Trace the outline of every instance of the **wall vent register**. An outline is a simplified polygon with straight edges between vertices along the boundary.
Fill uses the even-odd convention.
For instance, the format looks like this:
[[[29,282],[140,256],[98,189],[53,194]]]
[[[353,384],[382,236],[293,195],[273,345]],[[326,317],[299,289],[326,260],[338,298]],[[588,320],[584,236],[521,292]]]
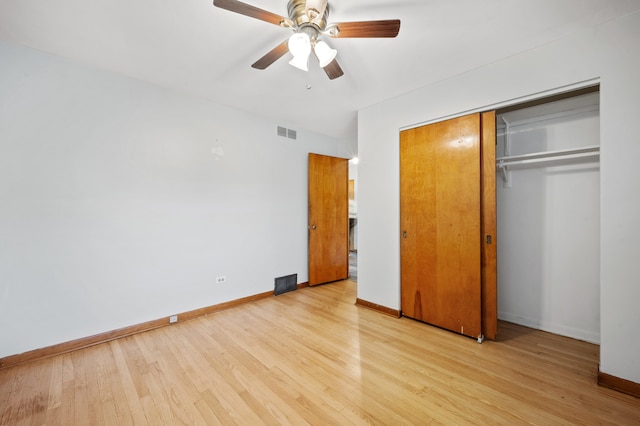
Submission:
[[[297,131],[295,130],[286,128],[281,126],[277,126],[277,135],[283,137],[287,137],[291,139],[296,140],[297,138]]]
[[[277,295],[291,291],[297,290],[297,274],[291,274],[291,275],[275,278],[275,282],[274,295],[278,296]]]

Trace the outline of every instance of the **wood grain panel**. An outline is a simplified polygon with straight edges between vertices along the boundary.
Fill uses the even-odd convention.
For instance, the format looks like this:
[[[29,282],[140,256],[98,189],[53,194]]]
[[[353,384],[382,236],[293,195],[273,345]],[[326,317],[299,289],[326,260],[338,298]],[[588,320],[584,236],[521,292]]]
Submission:
[[[331,37],[349,38],[393,38],[397,36],[399,32],[401,23],[399,19],[394,19],[390,20],[367,21],[349,22],[339,22],[334,24],[338,29],[339,31],[337,35],[330,34]]]
[[[256,69],[264,70],[265,69],[288,52],[288,40],[286,40],[274,48],[250,66]]]
[[[495,164],[496,130],[495,111],[481,113],[481,189],[482,193],[481,208],[481,249],[482,299],[482,334],[488,339],[495,340],[497,332],[497,254],[496,193],[496,169]]]
[[[348,188],[348,159],[309,153],[308,188],[308,220],[309,230],[308,234],[309,278],[309,285],[316,285],[348,278],[349,239]]]
[[[336,59],[335,59],[327,65],[323,69],[330,80],[333,80],[338,78],[345,74],[343,70]]]
[[[473,337],[481,336],[480,182],[480,114],[474,114],[401,132],[400,150],[401,164],[401,229],[402,313],[413,318]]]
[[[267,22],[279,26],[285,19],[284,17],[248,4],[235,0],[214,0],[213,4],[217,7]]]

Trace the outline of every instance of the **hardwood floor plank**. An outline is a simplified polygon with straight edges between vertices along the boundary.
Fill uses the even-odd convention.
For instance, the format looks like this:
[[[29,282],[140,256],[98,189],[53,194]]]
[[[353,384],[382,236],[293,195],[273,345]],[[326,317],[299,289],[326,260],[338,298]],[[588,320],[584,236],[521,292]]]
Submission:
[[[216,397],[218,401],[230,411],[237,413],[239,418],[245,418],[253,422],[260,422],[259,417],[251,409],[242,398],[240,392],[245,389],[237,384],[237,380],[224,368],[218,368],[211,371],[213,375],[211,382],[207,383],[207,387]],[[182,386],[175,386],[175,392],[179,392],[183,393],[179,396],[178,400],[189,400],[192,405],[201,399],[201,394],[195,385],[187,380],[187,375],[185,369],[188,365],[187,359],[180,354],[180,347],[179,338],[176,334],[172,340],[167,338],[165,347],[168,351],[163,356],[163,358],[172,360],[164,366],[165,374],[172,376],[171,382],[180,382],[184,380]],[[181,371],[178,377],[174,372],[177,368]],[[188,390],[190,394],[184,394],[183,391]]]
[[[200,414],[206,424],[213,426],[218,425],[233,424],[229,419],[227,423],[223,423],[219,420],[214,411],[204,399],[201,399],[194,404],[196,408]]]
[[[70,352],[61,356],[62,366],[61,371],[62,373],[60,394],[57,394],[57,391],[52,392],[51,396],[57,397],[60,403],[60,409],[55,413],[48,413],[47,420],[47,424],[62,424],[64,419],[73,419],[75,415],[74,408],[76,395],[75,394],[75,382],[72,358]],[[68,396],[63,399],[62,395]]]
[[[240,353],[234,349],[233,353],[229,352],[222,353],[217,357],[216,362],[218,367],[229,371],[235,381],[242,385],[244,389],[240,393],[247,403],[256,403],[248,398],[247,391],[260,395],[260,403],[263,405],[256,410],[266,410],[272,418],[277,419],[278,424],[302,424],[307,423],[298,412],[290,407],[287,401],[283,399],[282,388],[274,392],[275,388],[270,380],[271,371],[263,367],[258,360],[246,352]],[[217,342],[229,347],[234,344],[225,336],[217,335]],[[292,400],[300,396],[297,394],[289,396]],[[242,362],[236,362],[241,356]]]
[[[254,368],[258,370],[255,377],[259,377],[261,381],[269,380],[274,375],[274,370],[257,367],[258,360],[262,359],[264,354],[273,352],[269,350],[265,351],[264,341],[259,337],[251,339],[253,345],[243,346],[244,338],[239,339],[235,337],[251,331],[258,323],[253,323],[256,319],[250,318],[240,326],[231,321],[223,327],[218,329],[215,335],[216,340],[228,348],[236,348],[220,356],[227,361],[223,367],[232,371],[237,371],[236,363],[240,367],[253,364]],[[323,410],[318,405],[318,398],[309,399],[312,395],[308,392],[298,392],[287,400],[298,402],[287,416],[299,417],[298,421],[292,421],[292,424],[299,424],[300,421],[313,423],[319,418],[312,413],[322,412],[327,419],[331,417],[331,413],[334,411],[333,407],[327,407]],[[274,389],[264,388],[265,394]],[[254,386],[260,383],[254,380],[251,382]],[[296,383],[295,388],[301,388],[300,384]],[[282,363],[284,359],[280,358],[278,362]],[[237,359],[242,359],[242,363],[238,363]],[[248,389],[252,387],[249,383]],[[286,404],[286,400],[281,402]],[[317,402],[309,402],[314,400]]]
[[[66,419],[73,424],[82,424],[83,421],[88,424],[89,420],[89,398],[86,378],[88,367],[84,368],[84,359],[87,355],[89,351],[81,351],[74,352],[67,354],[70,355],[73,374],[73,386],[69,386],[64,389],[71,388],[72,392],[67,395],[73,395],[73,403],[69,399],[67,404],[72,405],[73,416]],[[28,369],[30,364],[16,368],[23,368]]]
[[[146,419],[143,408],[141,404],[141,397],[145,395],[140,395],[138,391],[138,387],[134,381],[129,365],[126,360],[122,346],[128,346],[129,341],[113,341],[109,343],[113,353],[115,368],[119,373],[114,375],[119,378],[118,384],[112,383],[116,397],[118,411],[127,411],[127,406],[130,413],[133,424],[142,424],[146,423]]]
[[[478,344],[474,340],[411,320],[393,317],[356,305],[356,284],[346,281],[300,290],[246,304],[188,321],[47,359],[0,370],[0,425],[44,424],[59,425],[161,425],[334,424],[347,425],[384,424],[640,424],[640,399],[597,385],[599,349],[594,345],[507,323],[499,323],[498,341]]]
[[[251,355],[253,372],[260,377],[266,388],[285,395],[283,399],[296,402],[294,409],[311,424],[316,423],[319,418],[331,423],[339,422],[334,416],[335,412],[344,407],[331,403],[323,397],[324,387],[315,387],[306,380],[301,383],[302,375],[312,377],[308,370],[303,372],[298,366],[305,364],[305,360],[297,355],[297,351],[290,349],[298,342],[285,341],[277,341],[273,346],[274,340],[268,337],[269,332],[273,335],[280,328],[278,324],[256,315],[249,319],[241,325],[234,323],[227,324],[217,332],[216,336],[225,335],[228,340],[227,346],[234,344],[240,346]],[[266,363],[271,368],[261,368],[257,363],[265,363],[266,358],[270,359]],[[252,339],[247,339],[258,327],[262,331],[254,335]],[[241,365],[248,365],[245,361]]]
[[[203,421],[198,412],[193,409],[194,403],[201,398],[199,393],[193,384],[185,377],[183,367],[175,356],[175,346],[171,337],[166,332],[152,337],[161,341],[163,347],[162,356],[150,364],[150,372],[145,375],[147,388],[149,388],[156,407],[160,409],[164,418],[169,420],[172,424],[179,424],[192,425]]]
[[[13,375],[0,374],[0,424],[4,425],[22,420],[18,415],[18,408],[20,404],[20,390],[23,388],[28,377],[26,370],[18,370]]]
[[[357,378],[360,374],[358,362],[354,362],[355,356],[352,355],[354,348],[350,348],[335,340],[331,346],[326,344],[327,336],[320,335],[320,330],[316,330],[318,334],[314,334],[315,339],[303,339],[303,336],[297,336],[292,340],[291,344],[304,343],[299,349],[309,351],[299,354],[304,359],[309,359],[313,361],[310,366],[305,366],[305,369],[310,371],[311,375],[306,381],[322,379],[319,387],[334,387],[344,389],[349,389],[353,383],[358,383]],[[355,373],[353,376],[347,375],[344,381],[337,383],[328,372],[339,370],[350,370]],[[385,411],[391,411],[406,412],[406,410],[396,410],[392,401],[378,401],[378,405],[382,406]],[[386,390],[393,393],[393,389],[387,385],[385,389],[377,388],[377,384],[371,383],[368,386],[368,391],[380,394]],[[344,406],[339,405],[336,407],[334,402],[332,409],[343,410]],[[339,365],[334,364],[335,359],[345,361]],[[302,319],[296,318],[296,320],[305,321]],[[333,347],[333,350],[328,350],[329,347]],[[410,413],[404,415],[411,417]],[[330,382],[325,378],[330,378]],[[293,331],[289,330],[289,334]]]
[[[239,418],[224,405],[221,403],[211,391],[207,390],[201,395],[203,396],[202,401],[211,410],[222,425],[242,425],[243,420]]]
[[[139,341],[136,336],[132,336],[132,338],[118,340],[119,346],[122,353],[122,358],[125,364],[120,367],[127,370],[130,379],[135,389],[136,396],[141,399],[149,395],[149,391],[144,381],[144,374],[149,372],[148,362],[140,350]]]
[[[167,393],[162,385],[158,381],[153,369],[150,369],[148,373],[144,374],[143,378],[145,385],[149,391],[149,397],[143,397],[142,405],[149,424],[160,424],[164,425],[173,424],[185,424],[177,421],[176,422],[170,406],[171,395]],[[152,363],[149,367],[153,367]]]
[[[31,394],[31,399],[27,406],[22,405],[22,409],[25,414],[32,413],[30,424],[35,425],[45,424],[46,419],[46,415],[48,407],[48,392],[46,388],[50,386],[55,364],[54,359],[42,365],[38,369],[37,379],[32,382],[27,382],[27,386],[23,390],[23,397]]]
[[[117,397],[119,393],[118,385],[122,374],[118,372],[113,355],[112,346],[111,342],[104,345],[104,350],[96,352],[95,363],[96,361],[98,390],[101,403],[99,409],[102,415],[102,424],[113,424],[132,425],[131,410],[118,410],[118,402]]]

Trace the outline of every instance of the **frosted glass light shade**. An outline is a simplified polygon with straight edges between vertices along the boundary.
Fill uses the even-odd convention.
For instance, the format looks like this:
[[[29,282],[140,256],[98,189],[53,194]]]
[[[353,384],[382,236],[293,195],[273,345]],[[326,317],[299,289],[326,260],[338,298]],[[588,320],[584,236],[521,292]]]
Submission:
[[[305,33],[294,33],[290,38],[288,44],[289,51],[293,54],[293,58],[288,64],[305,71],[308,71],[308,60],[311,50],[311,42],[309,36]]]
[[[323,41],[318,41],[315,45],[314,49],[315,53],[318,58],[320,67],[324,68],[332,62],[335,58],[337,54],[336,50],[331,48]]]
[[[301,56],[294,56],[292,60],[288,63],[291,65],[295,67],[304,71],[308,71],[308,55],[307,57]]]
[[[294,33],[290,38],[288,42],[288,47],[290,51],[294,57],[302,56],[306,56],[308,57],[311,51],[311,42],[309,36],[305,33],[299,32],[301,33]]]

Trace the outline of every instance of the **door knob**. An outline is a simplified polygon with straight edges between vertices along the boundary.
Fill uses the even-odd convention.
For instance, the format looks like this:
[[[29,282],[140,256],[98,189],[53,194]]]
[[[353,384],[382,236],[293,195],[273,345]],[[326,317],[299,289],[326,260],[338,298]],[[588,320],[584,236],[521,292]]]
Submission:
[[[313,230],[316,230],[317,226],[316,228],[316,225],[312,225],[310,228]]]

